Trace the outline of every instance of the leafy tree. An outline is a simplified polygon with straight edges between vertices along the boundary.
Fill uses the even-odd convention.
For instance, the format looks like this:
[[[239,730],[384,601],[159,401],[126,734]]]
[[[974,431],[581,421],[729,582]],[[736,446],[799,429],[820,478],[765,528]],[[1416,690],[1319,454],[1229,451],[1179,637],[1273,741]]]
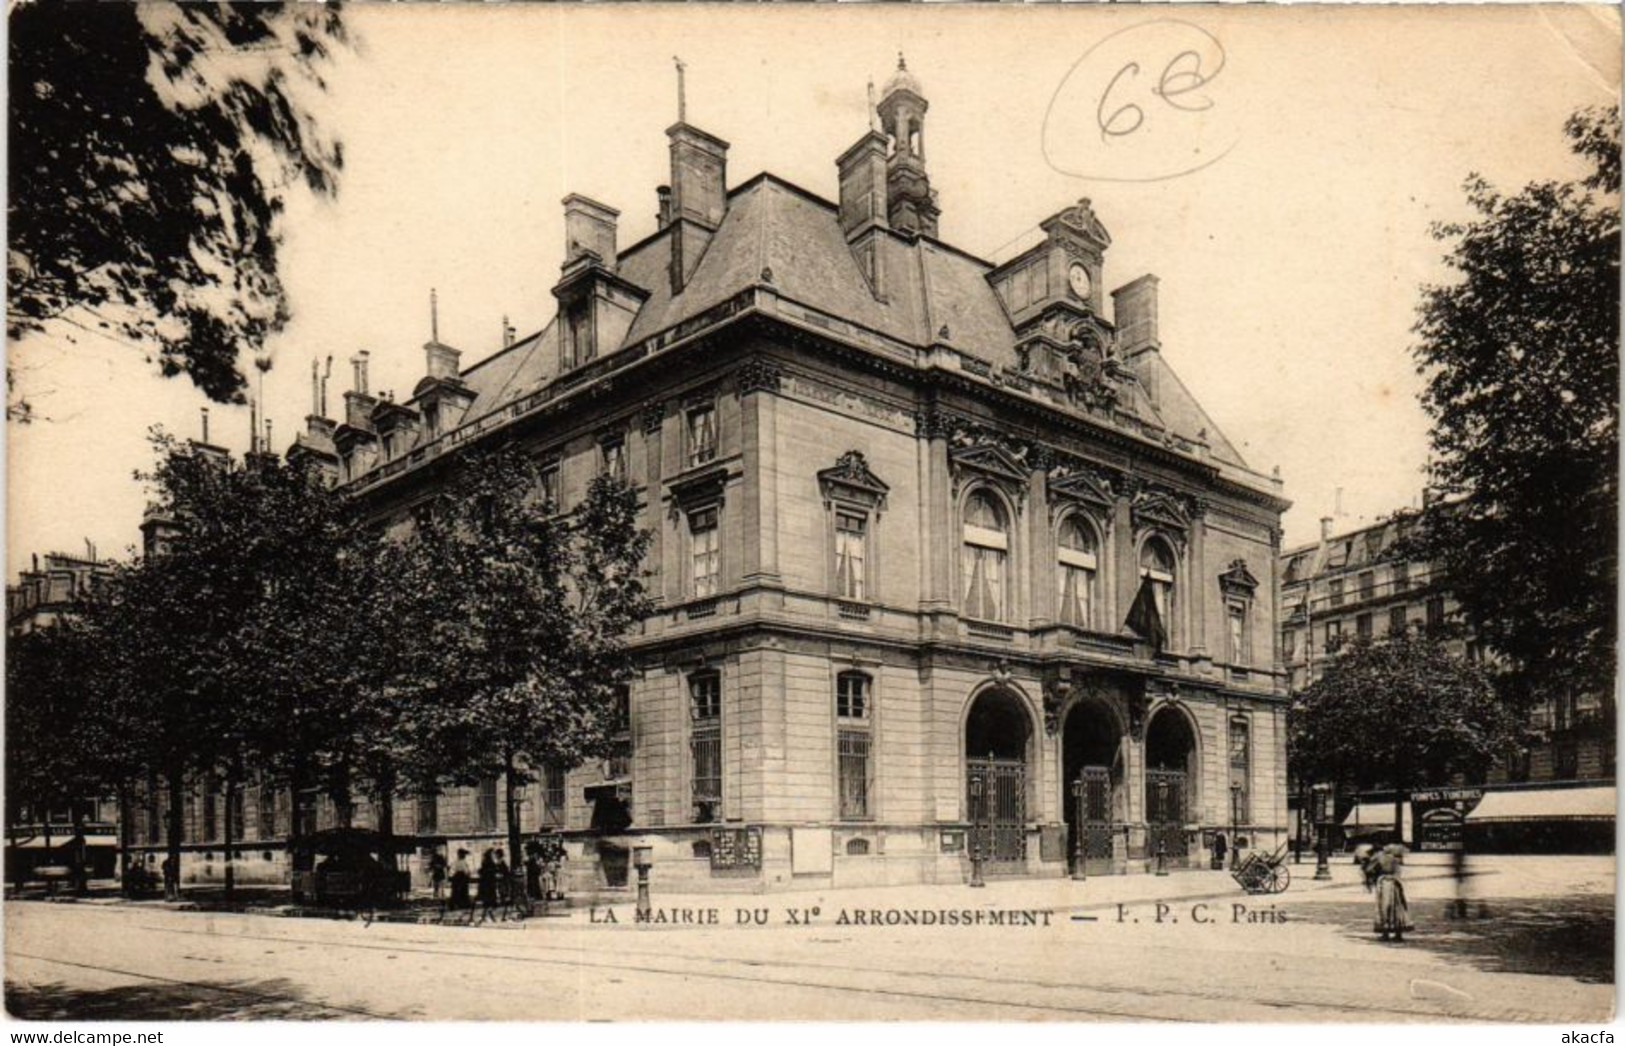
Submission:
[[[325,88],[321,70],[345,35],[337,4],[138,4],[39,0],[10,7],[8,337],[15,339],[62,322],[153,346],[163,375],[186,373],[213,400],[240,400],[245,379],[238,369],[239,350],[255,351],[289,318],[286,296],[278,275],[279,215],[288,183],[300,179],[316,193],[332,194],[342,165],[341,147],[322,137],[310,102]],[[7,414],[26,420],[28,404],[12,402]]]
[[[1414,355],[1427,384],[1422,401],[1433,422],[1430,482],[1443,497],[1441,510],[1425,512],[1407,553],[1441,564],[1477,635],[1508,660],[1512,685],[1527,692],[1531,685],[1608,693],[1614,680],[1620,322],[1620,114],[1616,107],[1576,112],[1565,128],[1575,151],[1593,165],[1592,174],[1578,182],[1538,182],[1505,196],[1475,175],[1465,185],[1476,218],[1435,228],[1436,237],[1452,246],[1447,261],[1459,279],[1423,290]]]
[[[1400,824],[1404,793],[1420,783],[1443,783],[1453,771],[1478,778],[1496,757],[1524,739],[1524,718],[1502,699],[1483,665],[1450,654],[1436,638],[1417,628],[1379,638],[1358,637],[1340,647],[1320,678],[1294,696],[1288,715],[1288,749],[1294,773],[1300,780],[1336,782],[1362,788],[1384,786],[1396,789],[1396,825]]]
[[[86,669],[98,656],[96,632],[72,615],[49,627],[10,639],[7,651],[5,717],[7,744],[6,773],[7,802],[14,814],[20,804],[27,804],[46,824],[46,846],[50,846],[48,810],[60,804],[69,807],[73,841],[73,885],[81,893],[86,885],[85,822],[86,800],[118,788],[132,775],[137,754],[92,687],[86,685]]]
[[[518,448],[508,447],[469,454],[419,518],[401,585],[416,595],[406,631],[421,640],[408,660],[415,662],[418,692],[409,726],[421,776],[434,774],[464,785],[500,772],[505,778],[509,852],[517,862],[521,852],[517,793],[544,765],[569,769],[590,758],[607,756],[621,723],[616,688],[627,681],[634,666],[625,640],[649,610],[641,566],[651,536],[636,525],[637,495],[623,483],[605,475],[594,480],[583,503],[569,516],[556,515],[542,502],[540,464]]]

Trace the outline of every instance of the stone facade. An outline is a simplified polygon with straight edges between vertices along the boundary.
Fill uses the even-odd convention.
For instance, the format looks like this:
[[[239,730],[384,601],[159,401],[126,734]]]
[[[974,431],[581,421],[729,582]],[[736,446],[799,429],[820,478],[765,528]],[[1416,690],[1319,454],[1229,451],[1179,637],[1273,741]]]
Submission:
[[[673,183],[658,190],[660,228],[632,247],[617,247],[617,210],[575,194],[565,200],[569,236],[553,322],[464,370],[437,337],[425,348],[427,377],[399,404],[370,396],[361,357],[343,424],[314,414],[290,453],[314,459],[386,524],[405,523],[444,458],[499,432],[555,464],[556,503],[567,512],[600,469],[621,470],[642,494],[656,610],[636,636],[627,759],[570,771],[558,811],[534,785],[521,814],[527,835],[549,815],[565,832],[574,889],[621,884],[630,845],[652,845],[660,883],[671,889],[764,889],[885,882],[962,882],[975,853],[991,875],[1144,870],[1156,857],[1195,864],[1217,831],[1266,846],[1286,837],[1284,678],[1274,644],[1281,484],[1250,469],[1162,359],[1154,276],[1118,288],[1108,317],[1103,279],[1110,236],[1086,199],[1048,218],[1042,243],[997,267],[935,238],[940,210],[925,167],[925,98],[918,79],[900,68],[877,105],[891,136],[872,129],[839,159],[837,204],[767,174],[727,189],[726,142],[682,122],[671,128]],[[396,831],[425,843],[498,840],[502,826],[472,832],[466,789],[443,796],[434,833],[411,822],[413,800],[396,803]],[[603,829],[621,803],[631,827]]]

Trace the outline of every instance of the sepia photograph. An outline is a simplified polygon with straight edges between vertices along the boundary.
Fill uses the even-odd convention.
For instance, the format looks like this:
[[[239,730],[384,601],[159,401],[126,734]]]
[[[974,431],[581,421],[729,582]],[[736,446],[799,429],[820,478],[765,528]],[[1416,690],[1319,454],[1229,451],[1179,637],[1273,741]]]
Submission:
[[[141,1046],[189,1022],[606,1022],[1096,1022],[1295,1025],[1558,1025],[1597,1037],[1615,1021],[1621,11],[1605,4],[435,4],[14,0],[8,7],[4,1006],[14,1028],[124,1030]]]

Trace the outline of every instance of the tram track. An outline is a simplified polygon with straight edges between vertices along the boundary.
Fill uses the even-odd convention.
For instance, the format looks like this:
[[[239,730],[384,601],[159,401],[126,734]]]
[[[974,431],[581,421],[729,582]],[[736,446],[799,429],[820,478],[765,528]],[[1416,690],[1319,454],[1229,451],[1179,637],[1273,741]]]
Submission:
[[[1200,1022],[1205,1018],[1169,1016],[1168,1004],[1258,1007],[1287,1016],[1331,1012],[1366,1021],[1417,1020],[1470,1022],[1494,1019],[1485,1014],[1461,1015],[1436,1007],[1401,1008],[1336,1001],[1234,996],[1223,992],[1148,987],[1143,984],[1097,983],[1088,984],[941,970],[920,974],[883,966],[745,957],[682,955],[657,950],[616,948],[612,961],[580,945],[557,945],[527,940],[522,949],[528,954],[514,954],[512,942],[480,942],[484,947],[447,947],[420,940],[399,939],[386,942],[334,941],[302,935],[231,934],[229,938],[266,942],[526,964],[728,982],[968,1005],[1079,1018]],[[1092,993],[1145,1000],[1145,1007],[1011,999],[1010,991],[1023,988],[1043,992]],[[906,981],[930,979],[932,986],[883,987],[818,977],[817,973]],[[154,932],[209,937],[220,936],[218,932],[148,925]],[[938,988],[944,981],[987,991],[948,992]],[[660,961],[683,964],[677,969]],[[784,976],[763,975],[771,970]]]

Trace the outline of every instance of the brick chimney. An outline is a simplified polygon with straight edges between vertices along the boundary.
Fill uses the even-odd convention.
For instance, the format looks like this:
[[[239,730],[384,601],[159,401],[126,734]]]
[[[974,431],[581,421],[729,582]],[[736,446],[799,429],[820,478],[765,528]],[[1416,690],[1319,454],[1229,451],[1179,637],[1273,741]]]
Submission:
[[[345,394],[346,413],[345,418],[346,424],[355,429],[370,430],[372,427],[371,414],[379,399],[368,393],[368,365],[370,353],[366,350],[360,350],[351,360],[354,377],[354,388]]]
[[[887,225],[886,179],[887,175],[886,136],[871,129],[837,160],[839,183],[839,215],[842,228],[849,238],[870,224]]]
[[[726,157],[729,144],[680,120],[666,131],[670,140],[671,174],[670,218],[671,240],[670,280],[672,294],[680,293],[694,271],[726,213]]]
[[[436,340],[432,340],[424,344],[426,363],[426,375],[433,379],[451,381],[459,380],[460,374],[460,351]]]
[[[839,218],[854,255],[876,298],[883,298],[883,247],[881,241],[889,227],[887,188],[887,140],[884,134],[873,128],[837,159],[839,186]]]
[[[1118,350],[1130,359],[1146,351],[1161,351],[1158,324],[1158,278],[1151,274],[1146,274],[1113,291],[1114,319],[1117,328]]]
[[[712,231],[719,227],[726,211],[726,162],[728,143],[684,122],[679,122],[666,129],[670,142],[672,219],[692,221]]]
[[[589,198],[573,193],[564,198],[566,246],[564,268],[569,267],[584,257],[590,257],[604,267],[612,270],[617,267],[617,222],[619,211]]]

